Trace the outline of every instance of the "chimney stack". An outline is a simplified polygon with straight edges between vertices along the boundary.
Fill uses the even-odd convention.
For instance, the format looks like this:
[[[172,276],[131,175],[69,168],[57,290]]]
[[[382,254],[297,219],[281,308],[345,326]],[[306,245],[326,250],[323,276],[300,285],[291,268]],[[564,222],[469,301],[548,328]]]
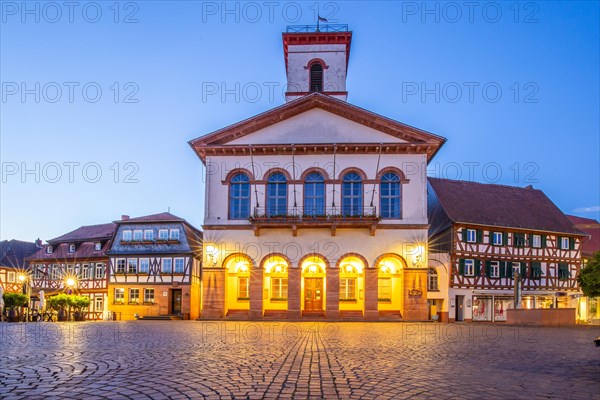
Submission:
[[[36,241],[35,242],[36,246],[39,248],[43,247],[42,246],[42,242],[40,238],[38,237]]]
[[[130,216],[128,215],[122,215],[121,218],[122,221],[125,221],[130,219]]]

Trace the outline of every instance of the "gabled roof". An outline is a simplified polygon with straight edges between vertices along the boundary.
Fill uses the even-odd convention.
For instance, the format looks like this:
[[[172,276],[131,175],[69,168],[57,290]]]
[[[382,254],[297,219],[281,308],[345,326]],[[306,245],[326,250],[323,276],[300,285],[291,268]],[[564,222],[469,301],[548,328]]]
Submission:
[[[590,236],[583,241],[582,252],[584,255],[589,256],[593,255],[596,252],[600,251],[600,224],[597,220],[593,219],[570,215],[566,215],[575,225],[577,229],[586,233]]]
[[[435,194],[444,213],[452,222],[470,224],[552,232],[579,235],[585,234],[578,230],[562,211],[540,190],[529,187],[518,187],[434,178],[428,178],[429,183]],[[433,235],[438,232],[429,232]]]
[[[49,243],[54,245],[55,244],[67,242],[81,242],[85,241],[109,239],[112,237],[116,229],[116,223],[108,223],[106,224],[83,226],[63,235],[47,241]]]
[[[403,149],[410,146],[420,145],[430,160],[447,139],[442,137],[399,122],[364,109],[327,95],[319,93],[311,93],[265,112],[198,138],[188,142],[204,163],[207,153],[207,147],[226,148],[228,143],[235,139],[251,134],[257,131],[315,108],[321,109],[336,115],[406,141],[402,146]],[[241,149],[246,149],[249,145],[237,145]]]
[[[99,251],[95,249],[95,242],[94,238],[76,245],[75,252],[69,252],[69,242],[58,243],[58,244],[54,246],[51,253],[47,253],[47,245],[42,246],[42,248],[37,250],[34,254],[27,258],[28,261],[39,261],[50,260],[58,262],[64,260],[73,260],[74,262],[78,260],[86,260],[106,258],[106,253],[110,247],[111,240],[106,240]]]
[[[135,223],[158,222],[185,222],[185,220],[172,214],[168,212],[161,213],[144,216],[115,221],[115,223],[123,224],[130,223]]]
[[[6,240],[0,241],[0,266],[4,266],[13,268],[24,269],[25,258],[36,252],[38,248],[36,243],[17,240]]]

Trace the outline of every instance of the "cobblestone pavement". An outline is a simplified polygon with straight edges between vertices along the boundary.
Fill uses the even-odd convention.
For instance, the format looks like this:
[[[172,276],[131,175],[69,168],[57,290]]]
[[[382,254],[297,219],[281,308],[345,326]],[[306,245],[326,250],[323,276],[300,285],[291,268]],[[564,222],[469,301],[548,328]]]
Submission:
[[[0,399],[34,398],[128,399],[193,398],[330,398],[501,399],[600,399],[600,349],[594,348],[592,340],[600,334],[600,327],[540,328],[470,324],[346,323],[315,323],[251,322],[136,321],[132,322],[0,324]]]

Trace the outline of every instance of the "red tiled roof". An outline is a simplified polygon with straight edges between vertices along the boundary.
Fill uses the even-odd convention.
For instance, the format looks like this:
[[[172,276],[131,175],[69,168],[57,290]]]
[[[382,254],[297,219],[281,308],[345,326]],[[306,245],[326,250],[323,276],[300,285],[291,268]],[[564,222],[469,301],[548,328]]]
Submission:
[[[110,247],[111,241],[107,240],[103,245],[100,251],[95,251],[95,242],[91,241],[87,241],[77,245],[74,253],[69,252],[69,243],[61,243],[54,247],[52,253],[48,254],[46,250],[49,245],[45,245],[31,256],[27,258],[28,261],[37,260],[57,260],[57,262],[61,260],[80,260],[98,258],[103,258],[107,257],[106,254]]]
[[[151,222],[185,222],[185,220],[172,214],[167,212],[162,213],[144,216],[122,220],[114,221],[117,223],[128,223]]]
[[[68,242],[79,242],[97,239],[107,239],[112,237],[116,229],[116,223],[108,223],[106,224],[83,226],[63,235],[47,241],[48,243],[53,244]]]
[[[583,244],[582,251],[584,255],[590,256],[596,252],[600,251],[600,224],[597,220],[593,219],[580,217],[571,215],[566,216],[574,223],[576,228],[591,236],[583,240]]]
[[[453,222],[526,229],[573,234],[582,234],[559,208],[539,189],[518,187],[434,178],[428,178],[430,184],[438,198],[445,212]]]
[[[4,240],[0,242],[0,266],[4,266],[12,268],[23,269],[25,265],[25,259],[32,254],[38,249],[35,243],[16,240]]]

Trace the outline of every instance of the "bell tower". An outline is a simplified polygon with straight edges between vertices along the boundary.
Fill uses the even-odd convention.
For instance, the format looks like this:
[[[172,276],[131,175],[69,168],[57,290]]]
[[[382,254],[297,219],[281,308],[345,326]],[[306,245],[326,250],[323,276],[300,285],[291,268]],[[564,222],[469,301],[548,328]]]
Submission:
[[[314,26],[289,26],[283,36],[283,43],[287,80],[286,101],[290,101],[313,92],[319,92],[346,101],[347,99],[346,81],[352,34],[348,29],[348,25],[316,25]]]

